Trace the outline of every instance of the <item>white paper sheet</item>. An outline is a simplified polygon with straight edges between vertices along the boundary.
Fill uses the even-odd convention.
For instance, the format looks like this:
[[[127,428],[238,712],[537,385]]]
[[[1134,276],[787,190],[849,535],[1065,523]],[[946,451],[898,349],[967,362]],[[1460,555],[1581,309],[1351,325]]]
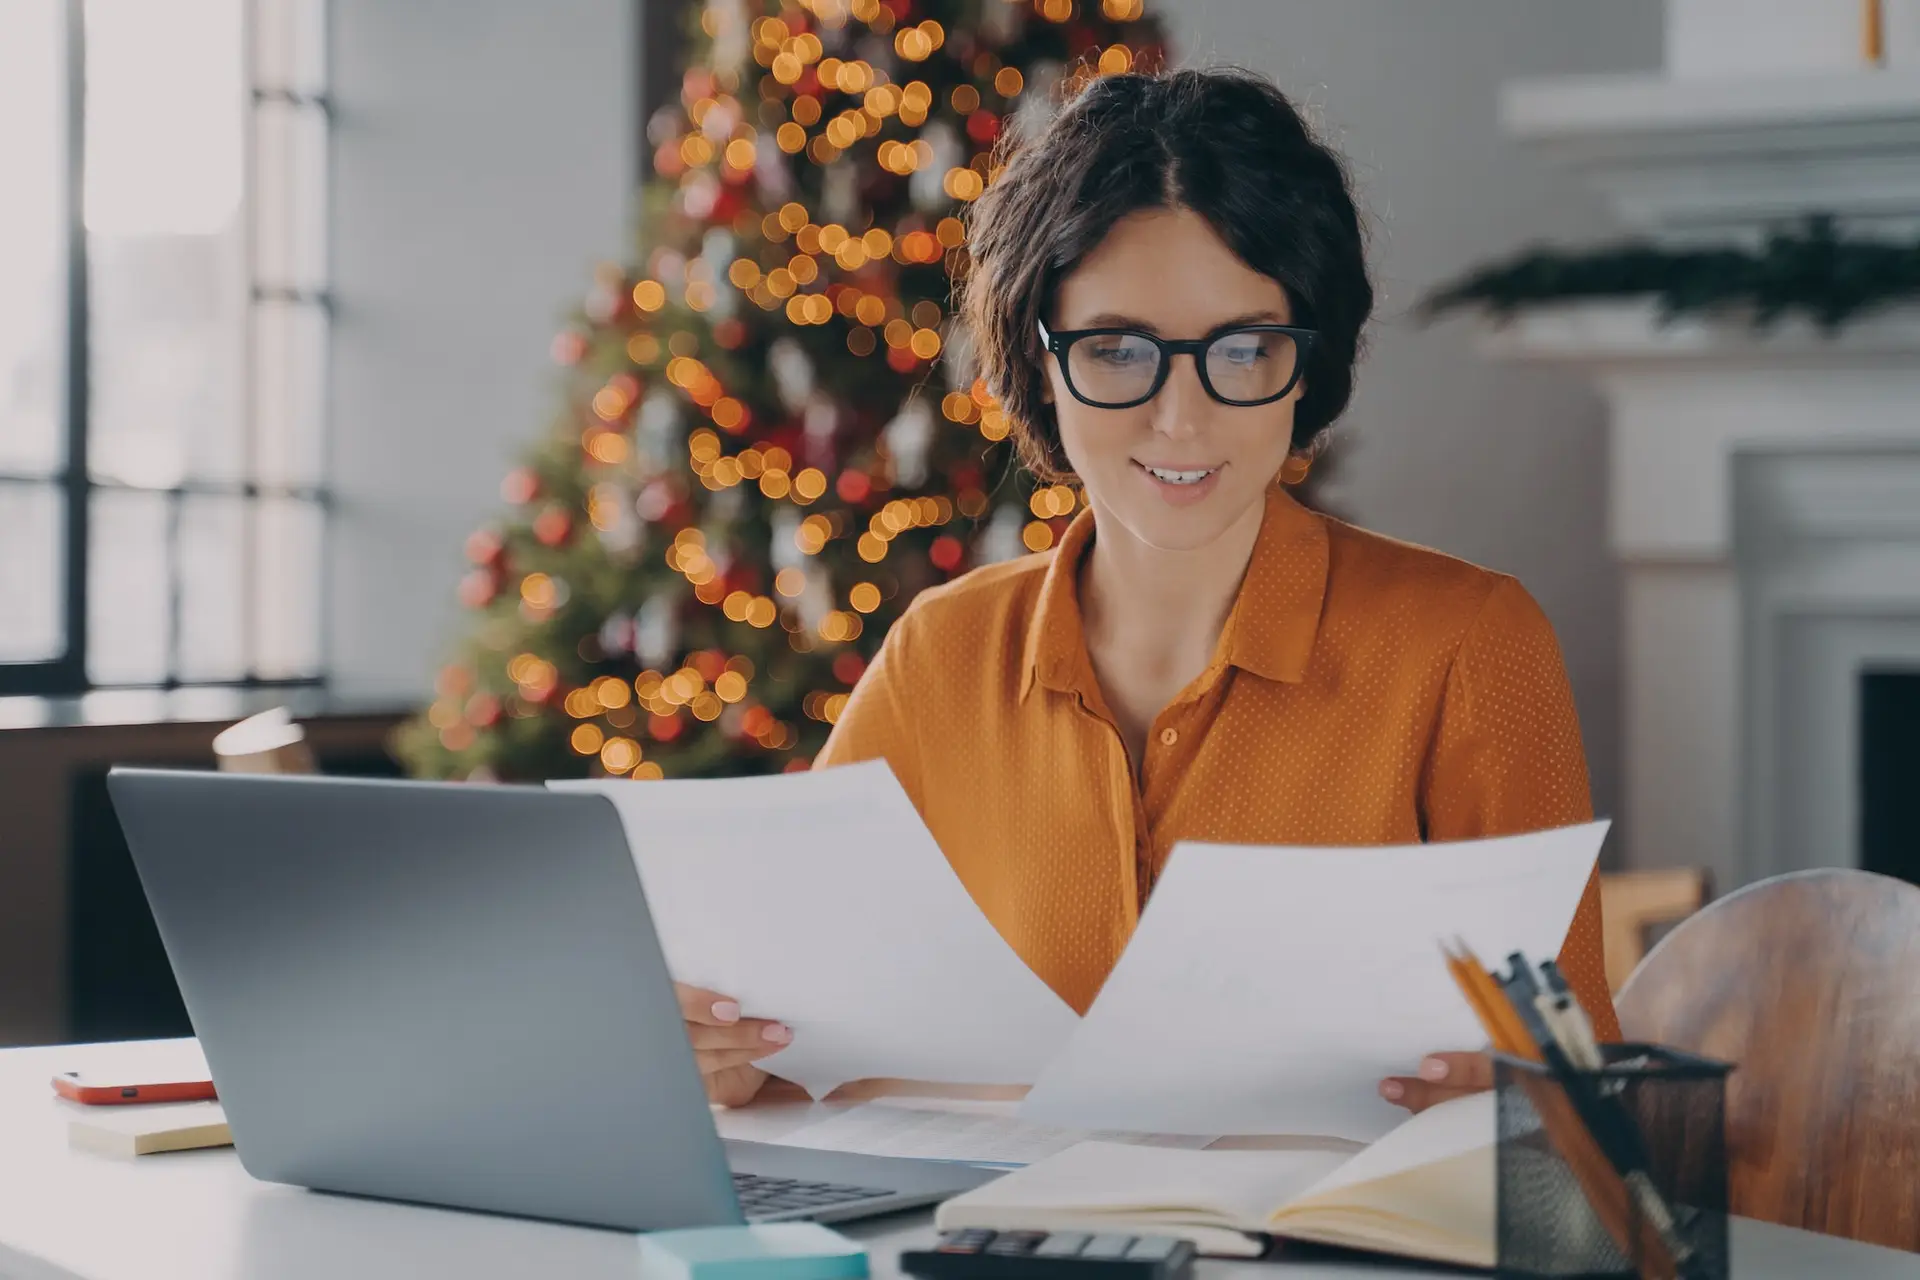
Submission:
[[[1312,849],[1178,844],[1128,946],[1066,1048],[1054,1058],[1022,1105],[1022,1118],[1068,1127],[1145,1129],[1165,1132],[1326,1134],[1371,1141],[1406,1117],[1376,1093],[1382,1076],[1413,1073],[1427,1052],[1481,1047],[1486,1036],[1445,968],[1438,944],[1459,935],[1490,968],[1520,949],[1536,962],[1558,953],[1608,828],[1605,822],[1493,840],[1395,847]]]
[[[789,1133],[780,1140],[789,1145],[862,1154],[986,1164],[1027,1165],[1088,1140],[1197,1150],[1213,1139],[1208,1135],[1159,1135],[1119,1131],[1088,1131],[1033,1124],[1014,1117],[1015,1103],[930,1103],[904,1100],[860,1104]]]
[[[670,970],[676,979],[734,996],[747,1016],[777,1019],[794,1028],[793,1043],[763,1061],[763,1066],[820,1097],[848,1080],[883,1077],[970,1084],[1030,1084],[1072,1031],[1079,1018],[1012,950],[971,899],[885,762],[873,761],[825,770],[735,780],[552,782],[553,789],[597,791],[611,797],[623,822]]]

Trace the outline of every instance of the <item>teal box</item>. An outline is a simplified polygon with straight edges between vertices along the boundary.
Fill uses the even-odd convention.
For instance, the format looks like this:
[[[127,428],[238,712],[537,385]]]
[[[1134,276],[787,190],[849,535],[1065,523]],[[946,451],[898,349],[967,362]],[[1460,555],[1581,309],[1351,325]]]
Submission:
[[[795,1222],[661,1231],[639,1236],[643,1280],[866,1280],[869,1274],[867,1253],[860,1244],[816,1222]]]

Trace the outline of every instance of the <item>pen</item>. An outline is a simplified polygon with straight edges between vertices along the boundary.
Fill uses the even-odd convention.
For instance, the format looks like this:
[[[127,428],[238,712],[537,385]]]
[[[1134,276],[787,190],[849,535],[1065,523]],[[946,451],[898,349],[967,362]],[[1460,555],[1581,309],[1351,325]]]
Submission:
[[[1644,1212],[1634,1213],[1639,1196],[1628,1186],[1565,1090],[1554,1086],[1557,1082],[1522,1073],[1517,1081],[1597,1216],[1625,1255],[1637,1259],[1645,1280],[1675,1280],[1679,1273],[1669,1239]],[[1452,946],[1441,944],[1449,971],[1486,1031],[1494,1049],[1525,1061],[1543,1063],[1543,1046],[1530,1035],[1513,1001],[1461,941]]]
[[[1544,995],[1532,976],[1523,954],[1515,953],[1509,957],[1509,974],[1498,979],[1531,1038],[1540,1050],[1540,1059],[1555,1075],[1564,1081],[1571,1076],[1575,1066],[1541,1006]]]
[[[1692,1249],[1679,1238],[1673,1213],[1651,1178],[1649,1157],[1635,1121],[1608,1083],[1624,1088],[1624,1081],[1610,1082],[1575,1073],[1599,1073],[1606,1064],[1587,1017],[1552,959],[1540,963],[1541,982],[1535,982],[1523,954],[1515,953],[1509,957],[1514,984],[1536,1014],[1544,1050],[1550,1040],[1555,1050],[1545,1056],[1549,1067],[1561,1075],[1574,1104],[1646,1216],[1683,1266],[1690,1260]]]
[[[1555,1012],[1554,1019],[1561,1025],[1563,1042],[1569,1053],[1579,1065],[1588,1070],[1599,1070],[1604,1064],[1591,1024],[1554,961],[1550,959],[1541,963],[1540,970]]]

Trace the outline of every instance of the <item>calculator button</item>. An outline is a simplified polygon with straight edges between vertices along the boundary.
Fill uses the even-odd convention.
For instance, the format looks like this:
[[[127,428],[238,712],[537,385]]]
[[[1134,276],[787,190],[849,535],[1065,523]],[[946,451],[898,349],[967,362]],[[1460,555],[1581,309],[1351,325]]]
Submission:
[[[1134,1242],[1125,1255],[1128,1261],[1158,1261],[1171,1257],[1183,1242],[1179,1237],[1142,1237]]]
[[[1003,1233],[987,1246],[986,1253],[990,1255],[1023,1255],[1031,1253],[1046,1237],[1047,1233],[1038,1231],[1017,1231]]]
[[[1083,1233],[1053,1233],[1032,1252],[1034,1257],[1076,1257],[1092,1237]]]
[[[1077,1256],[1082,1259],[1117,1260],[1125,1257],[1128,1249],[1134,1244],[1136,1237],[1121,1235],[1095,1235],[1083,1248]]]

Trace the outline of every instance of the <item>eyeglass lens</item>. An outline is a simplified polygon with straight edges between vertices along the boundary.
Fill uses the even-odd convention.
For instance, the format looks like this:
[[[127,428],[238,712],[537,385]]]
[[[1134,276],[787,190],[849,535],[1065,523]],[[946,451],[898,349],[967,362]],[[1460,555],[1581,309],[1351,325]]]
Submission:
[[[1299,350],[1292,335],[1260,330],[1235,330],[1220,335],[1207,347],[1205,373],[1217,395],[1227,400],[1256,401],[1278,396],[1294,379]],[[1077,339],[1068,350],[1067,374],[1074,389],[1086,398],[1108,405],[1124,405],[1144,398],[1154,385],[1161,357],[1160,349],[1144,337],[1130,334],[1098,334]]]

